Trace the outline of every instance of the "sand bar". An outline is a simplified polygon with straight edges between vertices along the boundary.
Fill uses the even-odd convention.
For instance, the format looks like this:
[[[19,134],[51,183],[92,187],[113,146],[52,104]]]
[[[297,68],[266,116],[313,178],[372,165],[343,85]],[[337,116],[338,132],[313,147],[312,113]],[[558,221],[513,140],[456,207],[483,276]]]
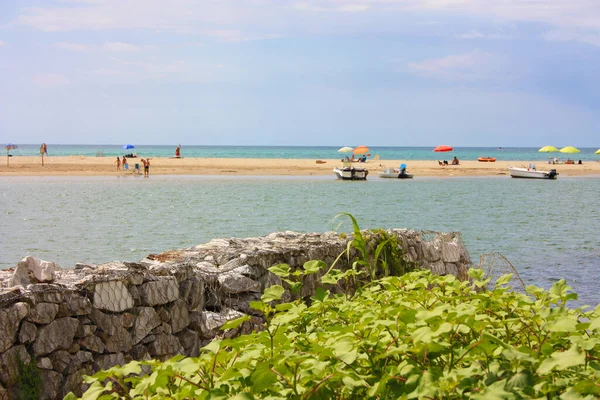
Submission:
[[[332,168],[341,165],[340,159],[329,159],[323,164],[311,159],[265,159],[233,158],[151,158],[150,175],[238,175],[269,176],[288,176],[333,175]],[[8,168],[4,157],[0,163],[0,176],[105,176],[126,174],[123,170],[117,171],[115,163],[116,158],[75,156],[51,157],[44,157],[44,166],[41,165],[41,157],[29,156],[15,156],[10,158]],[[354,163],[355,167],[366,167],[373,176],[382,169],[398,167],[403,162],[408,165],[409,172],[417,176],[429,177],[474,176],[489,176],[508,175],[507,166],[527,166],[530,161],[498,161],[490,163],[484,163],[476,161],[461,161],[459,165],[440,166],[436,160],[370,160],[364,163]],[[552,165],[542,161],[535,161],[538,170],[547,170],[554,167],[563,176],[600,175],[600,162],[585,162],[581,165],[560,164]],[[131,173],[137,162],[143,169],[140,157],[129,159],[129,173]]]

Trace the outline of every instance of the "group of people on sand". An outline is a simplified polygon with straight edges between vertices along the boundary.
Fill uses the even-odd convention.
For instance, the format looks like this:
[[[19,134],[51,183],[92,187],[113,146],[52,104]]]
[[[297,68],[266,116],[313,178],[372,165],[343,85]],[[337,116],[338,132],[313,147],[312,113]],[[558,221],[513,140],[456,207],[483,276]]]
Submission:
[[[455,156],[451,162],[451,165],[459,165],[459,161],[457,157]],[[449,164],[450,163],[446,160],[442,160],[444,161],[438,161],[438,163],[442,166],[448,166]]]
[[[121,161],[120,157],[117,157],[115,162],[117,171],[121,171],[121,166],[123,167],[123,171],[127,172],[129,169],[129,165],[126,156],[123,156]],[[149,172],[150,162],[149,158],[143,159],[145,158],[143,158],[140,160],[144,167],[144,176],[147,177],[149,176]],[[139,169],[135,168],[137,169],[132,172],[139,172]],[[138,164],[136,164],[136,167],[138,167]]]

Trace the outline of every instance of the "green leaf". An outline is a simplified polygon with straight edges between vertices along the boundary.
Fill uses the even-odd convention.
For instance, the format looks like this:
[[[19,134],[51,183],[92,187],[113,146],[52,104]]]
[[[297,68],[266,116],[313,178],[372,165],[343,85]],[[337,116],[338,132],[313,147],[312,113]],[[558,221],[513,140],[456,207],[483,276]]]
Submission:
[[[315,273],[322,269],[326,267],[326,266],[325,262],[318,260],[311,260],[304,263],[303,267],[307,275],[310,274]]]
[[[291,271],[290,265],[286,264],[282,263],[283,264],[278,264],[271,267],[267,269],[274,274],[280,277],[288,277]]]
[[[267,389],[272,385],[277,382],[277,375],[272,371],[270,366],[266,363],[262,363],[257,366],[251,376],[252,388],[254,392],[259,393]]]
[[[322,287],[317,287],[315,290],[315,294],[310,298],[314,301],[322,302],[326,299],[329,294],[329,291],[327,291]]]
[[[513,275],[511,272],[510,274],[506,274],[498,278],[495,283],[496,287],[497,287],[508,284],[511,280]]]
[[[277,301],[281,300],[281,298],[285,290],[281,285],[272,285],[264,290],[264,292],[261,298],[262,302],[268,303],[272,301]]]
[[[223,324],[220,329],[223,330],[235,329],[236,328],[245,322],[250,320],[251,318],[248,314],[243,316],[236,319],[230,320]]]
[[[96,381],[92,383],[92,384],[82,396],[81,399],[84,400],[97,400],[105,391],[109,393],[112,389],[112,382],[107,382],[106,386],[99,382],[100,381]]]
[[[63,400],[77,400],[78,398],[73,392],[69,392],[64,398]]]
[[[552,355],[541,363],[536,372],[539,374],[545,375],[554,369],[561,371],[569,368],[583,365],[585,361],[585,353],[579,351],[577,346],[574,346],[566,351],[561,352],[559,351],[552,353]]]
[[[578,322],[574,317],[561,317],[553,321],[549,322],[546,326],[547,329],[552,332],[578,332],[577,326]]]
[[[219,340],[214,340],[209,343],[209,344],[202,348],[205,350],[211,353],[216,354],[219,352],[221,344],[221,341]]]

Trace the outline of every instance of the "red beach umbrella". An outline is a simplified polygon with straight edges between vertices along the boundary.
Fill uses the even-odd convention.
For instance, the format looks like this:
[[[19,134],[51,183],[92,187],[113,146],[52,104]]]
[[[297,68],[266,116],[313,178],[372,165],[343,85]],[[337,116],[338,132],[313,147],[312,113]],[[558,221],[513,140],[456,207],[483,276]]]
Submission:
[[[353,153],[356,154],[364,154],[368,152],[369,151],[369,147],[365,146],[359,146],[355,148],[354,147]]]
[[[446,152],[453,151],[453,148],[449,146],[444,145],[440,145],[440,146],[435,147],[433,151],[436,152]]]

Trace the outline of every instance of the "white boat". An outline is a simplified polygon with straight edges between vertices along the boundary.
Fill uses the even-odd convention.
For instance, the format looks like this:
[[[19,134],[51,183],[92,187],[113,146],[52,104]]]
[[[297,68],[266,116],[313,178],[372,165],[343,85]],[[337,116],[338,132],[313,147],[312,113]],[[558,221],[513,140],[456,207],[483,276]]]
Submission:
[[[413,178],[413,174],[406,173],[406,169],[401,170],[395,169],[385,169],[382,171],[378,172],[378,176],[381,178],[407,179]]]
[[[346,167],[334,167],[333,171],[337,178],[343,180],[367,180],[368,171],[364,168]]]
[[[519,178],[542,179],[556,179],[558,175],[556,169],[552,169],[549,171],[539,171],[535,169],[535,166],[530,166],[529,168],[519,167],[514,167],[508,166],[510,176],[514,178]]]

